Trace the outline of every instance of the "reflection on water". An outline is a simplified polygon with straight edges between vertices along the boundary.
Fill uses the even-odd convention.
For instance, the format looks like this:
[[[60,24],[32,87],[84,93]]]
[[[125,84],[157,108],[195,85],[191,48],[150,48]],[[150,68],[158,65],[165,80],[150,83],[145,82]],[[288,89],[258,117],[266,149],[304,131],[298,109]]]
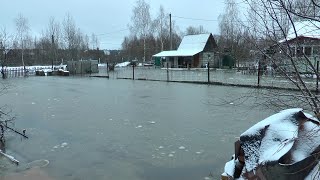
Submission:
[[[240,104],[235,103],[227,103],[223,100],[232,100],[252,90],[240,88],[186,84],[122,80],[114,80],[74,77],[31,77],[24,79],[13,79],[7,80],[13,85],[6,94],[1,97],[1,103],[9,105],[17,117],[16,128],[26,128],[30,139],[24,140],[17,136],[10,134],[7,139],[7,153],[14,155],[21,163],[20,167],[15,167],[1,158],[0,170],[2,174],[8,174],[7,179],[28,174],[37,176],[41,179],[127,179],[133,180],[144,179],[165,179],[169,180],[182,179],[202,179],[212,174],[215,179],[219,178],[225,163],[233,152],[233,143],[240,133],[259,120],[271,114],[267,110],[262,111],[257,107],[253,108],[256,102],[252,100],[246,101]],[[46,159],[50,161],[49,165],[42,167],[24,168],[29,163],[39,159]]]

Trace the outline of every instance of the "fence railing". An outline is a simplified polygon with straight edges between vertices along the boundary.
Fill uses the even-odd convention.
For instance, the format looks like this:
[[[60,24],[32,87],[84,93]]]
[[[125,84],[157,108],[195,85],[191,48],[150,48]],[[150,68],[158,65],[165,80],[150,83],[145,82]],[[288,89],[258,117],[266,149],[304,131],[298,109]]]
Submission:
[[[150,80],[157,81],[180,82],[184,82],[208,84],[217,84],[241,86],[260,87],[284,89],[296,89],[295,85],[286,78],[271,71],[261,71],[259,74],[258,71],[253,71],[249,69],[235,70],[237,69],[216,69],[200,68],[196,69],[176,68],[156,68],[152,66],[150,67],[135,67],[131,66],[118,68],[115,68],[114,71],[109,71],[107,66],[105,67],[99,67],[99,73],[96,75],[104,76],[116,79]],[[30,76],[35,75],[36,70],[46,69],[50,69],[52,66],[43,66],[39,67],[26,67],[25,71],[23,67],[18,67],[4,68],[3,72],[7,78]],[[313,76],[305,76],[304,81],[309,88],[314,91],[319,91],[319,80]],[[2,70],[0,67],[0,73]]]
[[[22,77],[35,75],[35,73],[37,70],[46,69],[50,69],[53,67],[49,66],[45,66],[33,67],[35,66],[30,67],[26,66],[25,68],[21,67],[10,67],[0,68],[1,76],[2,77],[9,78]]]
[[[202,68],[196,69],[168,68],[142,67],[124,67],[120,68],[116,68],[114,72],[114,78],[121,79],[151,80],[163,81],[176,82],[186,82],[203,83],[214,84],[216,83],[228,85],[246,86],[261,87],[273,88],[286,89],[296,89],[295,85],[287,79],[282,76],[271,71],[262,71],[261,70],[259,74],[258,71],[244,70],[239,71],[235,69],[214,69]],[[304,80],[308,87],[312,90],[317,90],[317,78],[309,78],[305,77]]]

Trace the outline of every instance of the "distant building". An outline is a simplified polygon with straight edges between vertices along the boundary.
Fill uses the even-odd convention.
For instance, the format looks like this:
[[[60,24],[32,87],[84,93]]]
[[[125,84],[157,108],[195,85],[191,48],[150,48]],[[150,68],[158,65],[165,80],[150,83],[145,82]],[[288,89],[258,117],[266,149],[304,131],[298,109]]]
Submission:
[[[308,72],[309,64],[304,60],[306,60],[305,56],[310,59],[310,60],[315,67],[316,63],[319,59],[320,55],[320,22],[310,21],[301,21],[299,22],[295,22],[293,26],[289,29],[287,37],[279,42],[284,47],[281,49],[286,49],[287,52],[279,52],[276,54],[286,54],[287,57],[292,57],[295,61],[298,68],[299,72]],[[290,72],[290,63],[289,59],[285,59],[282,65],[289,67]]]
[[[210,62],[211,66],[219,66],[219,58],[215,58],[215,50],[217,45],[212,34],[208,34],[188,35],[183,38],[177,50],[163,51],[157,54],[153,55],[154,60],[156,66],[160,66],[165,67],[168,65],[169,68],[195,68],[206,67],[208,62]]]
[[[67,69],[70,73],[71,74],[82,74],[93,73],[97,73],[99,72],[98,67],[98,60],[82,60],[78,61],[68,61],[67,64]]]

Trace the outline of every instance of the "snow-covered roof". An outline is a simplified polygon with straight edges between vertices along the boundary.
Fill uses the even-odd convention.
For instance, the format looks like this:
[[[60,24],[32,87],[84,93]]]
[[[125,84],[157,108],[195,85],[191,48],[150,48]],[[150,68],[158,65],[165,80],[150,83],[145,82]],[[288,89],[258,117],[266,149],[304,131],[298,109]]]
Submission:
[[[299,37],[304,37],[320,39],[320,22],[313,21],[309,20],[311,21],[303,21],[295,22],[293,27],[292,25],[288,31],[287,40],[291,40],[296,38]],[[286,41],[285,39],[283,40],[281,40],[280,43]],[[296,30],[297,34],[296,36],[295,32]],[[295,30],[294,28],[295,26]]]
[[[154,55],[154,57],[173,57],[177,56],[184,57],[193,56],[198,53],[202,51],[203,50],[195,49],[187,49],[185,50],[181,50],[167,51],[163,51],[159,53]]]
[[[204,50],[206,44],[211,34],[210,33],[208,34],[202,34],[192,35],[184,36],[184,39],[183,37],[182,41],[179,46],[178,51],[185,50],[198,50],[199,52]]]
[[[184,36],[181,43],[180,44],[178,50],[168,51],[163,51],[159,53],[154,55],[154,57],[168,57],[181,56],[185,57],[190,56],[194,56],[194,55],[203,51],[208,40],[211,34],[209,32],[208,34],[204,34],[190,35]]]

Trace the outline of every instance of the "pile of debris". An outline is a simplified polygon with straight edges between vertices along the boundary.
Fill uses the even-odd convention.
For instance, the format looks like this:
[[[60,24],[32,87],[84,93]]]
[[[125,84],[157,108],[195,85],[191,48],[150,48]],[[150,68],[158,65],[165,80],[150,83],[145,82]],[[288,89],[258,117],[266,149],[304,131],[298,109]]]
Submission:
[[[223,180],[234,179],[246,179],[250,180],[263,179],[308,179],[312,180],[316,179],[320,179],[320,133],[319,120],[311,115],[302,111],[302,109],[289,109],[280,112],[265,119],[251,127],[240,136],[240,140],[235,142],[235,153],[232,157],[232,160],[226,163],[222,177]]]

